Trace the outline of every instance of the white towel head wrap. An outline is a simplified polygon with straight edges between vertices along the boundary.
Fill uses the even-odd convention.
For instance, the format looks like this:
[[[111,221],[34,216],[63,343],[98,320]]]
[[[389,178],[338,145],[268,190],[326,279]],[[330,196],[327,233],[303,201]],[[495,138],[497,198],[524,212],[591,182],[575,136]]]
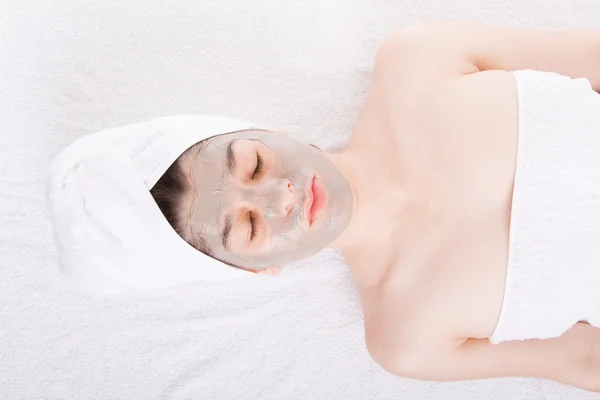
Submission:
[[[104,293],[114,293],[126,291],[159,289],[196,281],[216,281],[254,276],[250,272],[231,267],[200,252],[184,241],[167,222],[149,191],[177,158],[192,145],[213,136],[253,128],[251,123],[219,117],[182,115],[160,118],[145,122],[109,129],[82,137],[61,152],[55,160],[50,170],[49,195],[60,269],[75,285],[88,290]]]

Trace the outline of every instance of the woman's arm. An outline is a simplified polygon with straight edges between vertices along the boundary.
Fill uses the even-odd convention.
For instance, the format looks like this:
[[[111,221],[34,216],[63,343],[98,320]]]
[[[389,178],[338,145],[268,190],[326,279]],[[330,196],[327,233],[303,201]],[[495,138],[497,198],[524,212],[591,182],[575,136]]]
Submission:
[[[400,57],[405,65],[413,60],[415,66],[432,70],[439,74],[456,75],[488,70],[514,70],[529,69],[554,72],[573,77],[586,77],[591,83],[595,90],[600,90],[600,29],[552,31],[510,28],[486,23],[459,21],[443,21],[408,26],[397,30],[384,43],[379,55],[387,58]]]
[[[504,377],[528,377],[552,380],[592,391],[600,392],[600,329],[580,322],[560,337],[546,340],[533,340],[506,342],[495,345],[484,339],[470,339],[452,348],[443,349],[438,346],[424,346],[416,344],[397,351],[389,348],[384,352],[375,352],[371,349],[373,357],[385,370],[400,376],[421,380],[446,381],[471,380]]]

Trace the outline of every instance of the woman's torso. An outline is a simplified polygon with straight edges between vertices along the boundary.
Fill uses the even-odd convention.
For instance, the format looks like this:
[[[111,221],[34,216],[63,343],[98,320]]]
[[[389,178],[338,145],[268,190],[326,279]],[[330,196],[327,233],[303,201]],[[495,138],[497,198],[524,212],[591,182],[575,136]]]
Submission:
[[[363,111],[347,150],[362,159],[366,175],[371,177],[370,195],[382,211],[371,223],[379,229],[372,234],[377,244],[345,256],[355,271],[369,270],[356,276],[363,303],[367,331],[425,329],[429,332],[448,332],[449,326],[454,337],[489,337],[496,326],[502,305],[506,275],[511,206],[518,138],[518,109],[517,90],[513,73],[490,71],[463,76],[442,84],[426,81],[413,83],[410,90],[395,81],[375,75]]]

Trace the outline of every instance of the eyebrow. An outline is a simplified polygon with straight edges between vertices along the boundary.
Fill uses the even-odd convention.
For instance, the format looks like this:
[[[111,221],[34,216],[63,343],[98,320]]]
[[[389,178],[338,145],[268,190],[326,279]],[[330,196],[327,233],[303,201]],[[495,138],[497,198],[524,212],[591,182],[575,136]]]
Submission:
[[[227,215],[225,218],[224,228],[221,234],[221,238],[222,244],[225,250],[229,250],[228,245],[228,241],[232,227],[232,219],[231,215]]]
[[[227,167],[230,173],[234,174],[235,169],[236,165],[235,153],[233,152],[233,148],[234,142],[238,139],[235,139],[230,141],[227,147],[226,154],[226,161]]]

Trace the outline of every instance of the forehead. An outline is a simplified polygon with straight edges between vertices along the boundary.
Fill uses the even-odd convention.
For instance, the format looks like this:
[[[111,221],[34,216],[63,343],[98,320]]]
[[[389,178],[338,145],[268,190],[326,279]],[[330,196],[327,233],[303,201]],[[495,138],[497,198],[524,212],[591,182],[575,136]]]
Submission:
[[[261,142],[266,145],[279,146],[287,146],[301,143],[301,142],[287,135],[275,131],[256,129],[252,129],[218,135],[207,139],[207,143],[203,150],[207,153],[213,151],[218,151],[225,152],[230,143],[235,140],[255,140]]]
[[[251,141],[263,142],[265,137],[271,133],[267,131],[266,134],[261,132],[255,133],[252,131],[243,131],[220,135],[207,139],[201,149],[196,154],[193,164],[194,169],[193,172],[196,178],[209,175],[211,171],[222,174],[224,168],[233,167],[232,163],[238,158],[240,152],[244,153],[245,149],[251,148]]]

